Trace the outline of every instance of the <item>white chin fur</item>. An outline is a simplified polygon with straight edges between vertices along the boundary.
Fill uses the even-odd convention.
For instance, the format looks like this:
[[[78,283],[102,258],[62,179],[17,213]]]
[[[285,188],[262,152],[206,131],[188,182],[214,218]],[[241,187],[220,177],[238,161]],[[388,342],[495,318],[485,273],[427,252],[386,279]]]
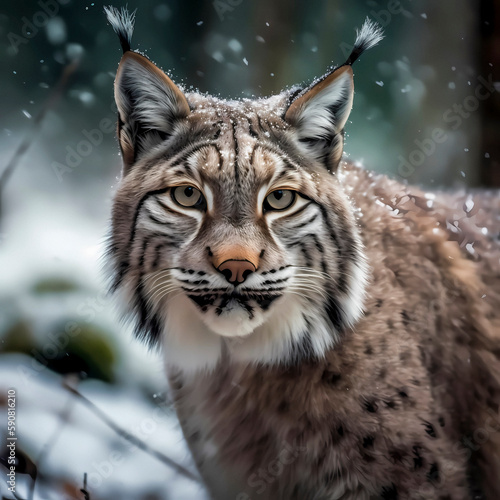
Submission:
[[[234,311],[218,317],[214,314],[202,316],[189,298],[181,294],[167,300],[165,311],[165,329],[162,337],[165,359],[168,367],[175,367],[187,374],[215,368],[220,359],[224,343],[233,361],[245,363],[280,363],[289,360],[293,349],[293,345],[299,342],[306,328],[305,319],[302,313],[306,305],[301,297],[294,295],[286,295],[277,301],[266,316],[259,312],[251,322],[246,312]],[[318,311],[310,311],[309,321],[314,330],[312,335],[314,352],[320,357],[334,342],[330,331],[319,319]],[[217,318],[217,324],[212,323],[213,317]]]
[[[250,320],[248,312],[235,301],[231,301],[226,307],[220,315],[217,315],[213,309],[201,315],[201,319],[211,331],[224,337],[244,337],[250,334],[259,326],[264,322],[264,315],[257,310],[254,317]]]
[[[162,337],[165,360],[169,367],[174,366],[186,372],[193,372],[204,369],[209,370],[214,368],[218,362],[221,354],[222,338],[214,332],[210,331],[200,318],[196,307],[188,297],[182,293],[166,301],[165,327]]]

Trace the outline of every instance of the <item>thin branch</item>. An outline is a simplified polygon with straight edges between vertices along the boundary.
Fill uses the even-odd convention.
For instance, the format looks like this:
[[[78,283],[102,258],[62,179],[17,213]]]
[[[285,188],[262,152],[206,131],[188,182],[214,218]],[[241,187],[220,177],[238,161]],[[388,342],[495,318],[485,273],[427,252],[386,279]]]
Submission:
[[[90,496],[87,490],[87,473],[84,473],[83,484],[83,488],[80,489],[80,492],[82,492],[85,500],[90,500]]]
[[[35,468],[33,477],[32,478],[30,489],[28,495],[28,500],[33,500],[35,491],[36,483],[38,475],[38,471],[37,468]]]
[[[53,433],[43,446],[38,456],[34,461],[35,469],[34,475],[29,493],[28,500],[33,500],[38,474],[43,465],[43,463],[62,434],[62,431],[67,423],[70,414],[73,407],[74,401],[69,395],[68,398],[69,398],[59,414],[61,424],[56,426]]]
[[[121,427],[112,420],[99,408],[76,389],[64,381],[63,386],[66,389],[74,395],[103,422],[118,435],[170,467],[180,474],[195,482],[201,482],[200,478],[195,474],[162,453],[152,448],[147,444]]]
[[[13,495],[16,500],[24,500],[23,498],[18,495],[16,495],[18,494],[14,491],[9,492]],[[2,500],[10,500],[5,497],[2,497]]]
[[[26,135],[23,140],[14,153],[12,157],[3,171],[0,175],[0,221],[2,216],[2,197],[6,184],[17,166],[30,147],[34,142],[36,135],[40,132],[43,120],[50,109],[52,109],[63,94],[65,88],[71,76],[75,71],[80,63],[78,58],[71,63],[66,65],[56,85],[52,91],[39,112],[35,117],[32,128]]]

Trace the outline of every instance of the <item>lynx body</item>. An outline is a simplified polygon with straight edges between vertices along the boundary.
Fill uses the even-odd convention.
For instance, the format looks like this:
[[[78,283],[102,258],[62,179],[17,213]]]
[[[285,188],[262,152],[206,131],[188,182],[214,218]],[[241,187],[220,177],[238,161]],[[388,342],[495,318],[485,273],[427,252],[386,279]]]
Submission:
[[[500,283],[498,242],[500,203],[495,195],[428,194],[341,161],[344,128],[353,102],[352,64],[361,53],[381,40],[380,31],[369,22],[365,23],[346,63],[303,89],[291,89],[268,99],[227,101],[196,93],[185,93],[144,56],[130,50],[133,17],[108,8],[108,18],[119,35],[124,51],[114,86],[119,115],[118,132],[124,163],[123,178],[115,199],[109,253],[114,266],[113,290],[121,292],[139,336],[162,346],[177,412],[186,438],[208,490],[215,500],[284,499],[308,500],[359,499],[467,499],[479,494],[492,499],[498,497],[500,369]]]

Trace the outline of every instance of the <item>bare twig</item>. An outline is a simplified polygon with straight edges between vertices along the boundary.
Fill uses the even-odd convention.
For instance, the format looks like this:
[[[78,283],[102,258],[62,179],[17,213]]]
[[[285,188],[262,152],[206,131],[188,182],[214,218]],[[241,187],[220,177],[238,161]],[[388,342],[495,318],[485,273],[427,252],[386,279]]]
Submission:
[[[9,492],[13,495],[16,500],[23,500],[23,498],[17,495],[18,494],[14,491]],[[2,497],[2,500],[9,500],[5,497]]]
[[[83,486],[84,487],[80,489],[80,492],[82,492],[84,496],[84,500],[90,500],[90,496],[87,490],[86,491],[87,485],[87,473],[84,473]]]
[[[30,147],[33,143],[36,135],[40,132],[43,120],[49,110],[53,108],[62,95],[67,84],[71,76],[75,71],[80,63],[78,58],[71,63],[66,65],[57,83],[39,112],[35,117],[32,128],[26,135],[23,140],[14,153],[12,157],[3,171],[0,175],[0,221],[2,216],[2,196],[7,182],[17,166]]]
[[[183,466],[179,464],[159,451],[153,449],[147,444],[121,427],[108,417],[104,412],[88,399],[84,396],[75,388],[70,385],[66,381],[62,384],[67,390],[73,394],[89,409],[102,421],[118,435],[170,467],[180,474],[195,482],[201,482],[200,478],[195,474]]]
[[[59,414],[61,425],[57,425],[49,439],[45,443],[35,461],[35,474],[32,481],[28,497],[28,500],[33,500],[38,473],[38,469],[41,469],[43,462],[49,454],[51,450],[55,445],[62,433],[61,432],[68,420],[69,415],[72,409],[74,402],[73,398],[69,398]]]
[[[35,468],[33,477],[32,477],[30,489],[28,493],[28,500],[33,500],[34,496],[35,489],[38,472],[37,468]]]

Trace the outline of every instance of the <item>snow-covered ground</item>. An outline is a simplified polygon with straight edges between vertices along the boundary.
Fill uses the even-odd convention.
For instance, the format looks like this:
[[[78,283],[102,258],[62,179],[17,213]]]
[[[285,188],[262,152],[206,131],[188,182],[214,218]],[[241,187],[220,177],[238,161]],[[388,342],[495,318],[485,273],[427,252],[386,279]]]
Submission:
[[[0,393],[4,396],[9,388],[15,388],[17,395],[17,445],[37,463],[38,477],[35,499],[56,499],[67,498],[63,492],[83,484],[83,473],[87,473],[87,489],[92,500],[117,498],[135,500],[145,498],[187,500],[206,498],[200,485],[178,474],[154,457],[136,447],[112,430],[86,406],[63,388],[61,376],[47,369],[36,376],[26,376],[33,371],[32,359],[23,355],[1,355],[0,360]],[[138,437],[150,447],[159,451],[188,468],[194,470],[178,424],[172,410],[160,396],[149,400],[134,387],[119,387],[88,379],[80,384],[79,391],[125,430]],[[18,494],[24,499],[31,480],[28,476],[18,477]],[[1,421],[6,423],[6,409],[2,406]],[[7,491],[1,492],[8,498]]]

